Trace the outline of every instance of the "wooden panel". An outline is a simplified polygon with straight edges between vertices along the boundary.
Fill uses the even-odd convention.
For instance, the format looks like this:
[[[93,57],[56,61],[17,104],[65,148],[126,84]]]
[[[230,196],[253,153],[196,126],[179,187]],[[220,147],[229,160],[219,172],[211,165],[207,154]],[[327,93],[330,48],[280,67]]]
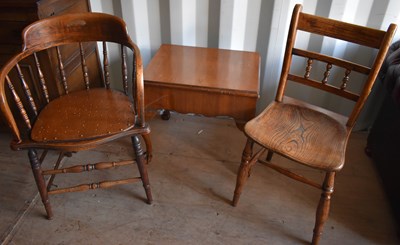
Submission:
[[[72,91],[83,88],[84,83],[83,80],[83,74],[81,70],[79,47],[78,45],[65,45],[60,48],[69,88]],[[58,15],[69,13],[78,13],[90,11],[90,3],[86,0],[79,0],[71,1],[63,0],[43,1],[43,0],[39,2],[39,12],[38,14],[41,19],[49,16]],[[93,43],[91,44],[86,43],[84,46],[85,48],[85,55],[87,60],[87,64],[89,68],[89,73],[91,84],[91,86],[99,87],[102,83],[100,62],[98,56],[97,45]],[[55,78],[58,93],[63,95],[64,90],[61,84],[60,74],[57,68],[53,77]],[[58,63],[55,50],[52,50],[49,56],[49,65],[52,67],[57,67]]]
[[[257,97],[253,97],[232,95],[220,92],[204,91],[194,89],[163,86],[146,82],[145,87],[145,104],[146,110],[162,109],[173,110],[182,113],[193,113],[208,116],[229,116],[234,118],[238,122],[246,122],[254,117]]]
[[[42,1],[38,1],[38,9],[39,7],[38,15],[40,19],[55,15],[59,15],[69,13],[74,13],[89,12],[90,10],[90,6],[88,1],[86,0],[77,0],[73,1],[67,0],[40,0]]]
[[[86,55],[86,63],[89,68],[88,69],[89,79],[90,83],[90,87],[102,87],[103,83],[101,74],[101,70],[95,68],[99,68],[98,63],[97,53],[95,53],[93,49],[92,52]],[[76,62],[66,67],[68,73],[69,90],[72,91],[80,90],[85,88],[85,84],[84,77],[81,66],[81,63]],[[79,57],[76,58],[79,59]]]
[[[308,31],[312,30],[311,32],[316,34],[323,35],[340,39],[379,49],[384,36],[386,32],[379,30],[350,24],[331,19],[325,18],[318,16],[314,16],[309,14],[301,13],[299,18],[298,29]],[[328,26],[334,26],[337,28],[325,28]]]

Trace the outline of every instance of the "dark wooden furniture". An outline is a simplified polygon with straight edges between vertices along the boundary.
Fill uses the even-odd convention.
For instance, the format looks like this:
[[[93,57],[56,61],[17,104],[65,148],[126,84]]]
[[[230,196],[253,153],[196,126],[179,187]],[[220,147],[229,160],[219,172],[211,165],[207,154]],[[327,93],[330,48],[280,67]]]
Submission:
[[[24,43],[23,50],[6,63],[0,73],[0,109],[14,136],[11,146],[13,150],[27,150],[35,180],[49,219],[53,216],[48,195],[69,192],[111,187],[115,185],[142,181],[147,195],[147,200],[150,204],[152,199],[146,167],[146,163],[151,155],[150,130],[144,118],[143,73],[140,51],[127,35],[125,23],[119,18],[109,15],[97,13],[85,13],[51,17],[34,23],[25,28],[23,32]],[[62,168],[58,167],[65,154],[91,149],[103,144],[108,143],[123,137],[131,137],[135,154],[135,160],[93,163]],[[126,179],[110,180],[64,188],[52,188],[52,182],[56,174],[73,173],[112,168],[137,163],[140,176]],[[85,54],[85,47],[91,42],[103,42],[103,77],[98,81],[93,81],[99,77],[91,77]],[[62,50],[78,47],[82,74],[79,86],[72,86],[66,74]],[[38,57],[43,52],[53,52],[57,59],[56,69],[64,94],[53,99],[47,88],[54,85],[54,80],[48,78],[43,69],[47,64],[43,64]],[[121,78],[116,79],[110,76],[107,42],[118,43],[121,48]],[[48,150],[53,150],[61,152],[54,169],[42,170],[41,163]],[[27,58],[33,59],[35,63],[31,71],[40,79],[27,82],[28,74],[19,65]],[[142,149],[140,137],[144,138],[147,147],[147,154]],[[123,90],[119,91],[112,89],[119,81]],[[37,150],[45,150],[39,159]],[[133,62],[128,64],[127,57],[133,57]],[[51,176],[47,185],[45,180],[47,174]]]
[[[260,58],[258,54],[253,52],[234,51],[211,48],[204,48],[163,44],[144,71],[146,110],[162,109],[176,111],[182,113],[194,113],[209,116],[229,116],[234,118],[239,127],[249,120],[254,117],[257,99],[259,95],[259,76]]]
[[[23,28],[35,21],[52,16],[70,13],[75,13],[90,12],[90,5],[89,0],[1,0],[0,5],[0,68],[14,55],[22,50],[22,40],[21,33]],[[50,98],[54,98],[63,93],[63,90],[57,68],[57,57],[53,50],[46,52],[41,52],[37,55],[42,65],[42,72],[46,75],[48,79],[53,81],[47,88]],[[69,48],[61,48],[61,52],[63,60],[65,75],[68,79],[71,87],[81,86],[82,71],[80,68],[80,58],[79,49]],[[90,76],[94,78],[91,82],[96,82],[100,81],[101,71],[101,66],[98,55],[96,43],[88,43],[84,45],[86,62],[90,72]],[[27,71],[25,78],[28,82],[39,79],[34,72],[35,59],[29,58],[19,63],[22,70]],[[32,86],[38,83],[31,83]],[[3,128],[7,125],[0,125]],[[39,89],[35,87],[31,89]],[[95,85],[100,87],[100,84]]]
[[[242,157],[242,161],[238,172],[236,187],[233,199],[233,206],[237,205],[243,187],[249,176],[252,167],[256,162],[260,162],[279,172],[299,181],[322,190],[321,196],[316,213],[316,219],[312,244],[318,244],[322,232],[323,226],[328,217],[331,197],[334,190],[334,180],[336,172],[342,169],[345,162],[345,154],[347,142],[352,129],[376,78],[396,29],[396,25],[390,25],[387,32],[302,13],[302,6],[298,3],[294,9],[289,31],[280,81],[275,100],[259,115],[245,125],[245,132],[248,138]],[[294,47],[297,34],[299,30],[342,40],[379,50],[377,56],[370,67],[346,60]],[[342,116],[306,102],[284,96],[286,84],[288,80],[325,91],[355,102],[354,107],[349,117]],[[322,185],[290,171],[271,162],[273,153],[279,154],[296,162],[326,173]],[[353,82],[350,78],[354,72],[366,75],[366,80],[359,94],[346,89],[347,85]],[[318,61],[326,64],[321,81],[314,80],[310,75],[313,61]],[[302,57],[306,66],[303,74],[299,75],[291,68],[293,56]],[[333,66],[343,68],[343,77],[337,87],[330,77],[330,72]],[[262,146],[260,151],[253,154],[253,146],[254,142]],[[265,161],[263,154],[268,149],[268,154]]]

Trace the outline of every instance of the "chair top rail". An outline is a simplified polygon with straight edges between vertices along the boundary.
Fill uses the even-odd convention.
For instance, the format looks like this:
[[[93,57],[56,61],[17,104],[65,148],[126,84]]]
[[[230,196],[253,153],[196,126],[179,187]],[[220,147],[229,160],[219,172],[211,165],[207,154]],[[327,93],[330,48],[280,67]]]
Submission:
[[[33,23],[25,28],[22,33],[23,43],[24,43],[23,50],[34,49],[44,49],[63,44],[80,42],[103,41],[114,42],[123,44],[127,46],[132,46],[132,41],[126,33],[126,24],[120,19],[111,15],[99,13],[92,13],[89,15],[85,13],[80,13],[76,14],[68,14],[60,16],[55,16],[44,19],[42,21]]]
[[[326,17],[317,16],[304,13],[300,13],[298,24],[298,29],[304,31],[343,40],[354,43],[378,49],[380,48],[386,32],[384,31],[362,26],[357,25],[337,20],[325,18]],[[328,27],[336,27],[334,28],[326,28]]]

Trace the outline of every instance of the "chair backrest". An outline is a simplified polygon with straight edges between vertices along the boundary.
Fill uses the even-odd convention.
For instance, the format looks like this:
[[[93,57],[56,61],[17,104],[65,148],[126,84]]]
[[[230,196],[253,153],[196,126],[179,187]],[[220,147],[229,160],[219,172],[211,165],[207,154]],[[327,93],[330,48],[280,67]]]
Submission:
[[[99,42],[103,45],[102,73],[96,79],[101,78],[96,83],[109,89],[111,85],[109,53],[107,49],[107,42],[120,44],[121,70],[122,86],[124,93],[133,99],[136,116],[136,123],[143,127],[144,123],[143,74],[142,62],[139,50],[129,37],[125,23],[120,19],[111,15],[99,13],[83,13],[81,14],[70,14],[52,17],[35,22],[25,28],[22,33],[23,43],[23,50],[12,58],[3,67],[0,73],[0,107],[5,120],[13,132],[16,141],[20,141],[29,136],[29,132],[38,114],[43,107],[58,96],[49,95],[48,86],[57,86],[51,83],[60,83],[63,91],[61,94],[68,94],[71,90],[90,89],[92,83],[90,75],[90,70],[85,59],[85,47],[88,43]],[[70,88],[64,64],[63,52],[69,49],[77,49],[80,57],[81,75],[81,85]],[[57,77],[52,77],[43,72],[43,67],[50,64],[41,62],[41,55],[44,51],[57,65],[51,68],[56,70]],[[27,60],[34,64],[32,69],[25,71],[20,63]],[[127,62],[132,55],[133,59],[132,67],[128,67]],[[131,75],[127,72],[132,69],[132,78],[128,79]],[[27,80],[26,76],[38,78]]]
[[[397,27],[395,24],[391,24],[386,31],[378,30],[318,16],[302,13],[302,5],[297,4],[293,11],[286,47],[283,65],[278,89],[275,100],[279,102],[282,101],[288,80],[325,91],[345,98],[354,101],[354,106],[347,122],[347,127],[353,127],[358,116],[369,94],[376,79],[380,68],[383,62]],[[295,48],[295,42],[298,31],[302,31],[345,41],[374,49],[378,51],[374,60],[370,66],[366,66],[340,57],[336,57],[315,52],[303,49]],[[350,77],[355,72],[366,75],[366,80],[359,93],[347,90],[347,86],[351,81]],[[318,81],[310,77],[313,61],[318,61],[326,64],[326,68],[322,73],[322,79]],[[300,75],[295,74],[291,69],[293,62],[293,56],[298,56],[306,59],[304,73]],[[333,67],[340,67],[344,72],[339,86],[335,86],[335,82],[330,81],[330,74]]]

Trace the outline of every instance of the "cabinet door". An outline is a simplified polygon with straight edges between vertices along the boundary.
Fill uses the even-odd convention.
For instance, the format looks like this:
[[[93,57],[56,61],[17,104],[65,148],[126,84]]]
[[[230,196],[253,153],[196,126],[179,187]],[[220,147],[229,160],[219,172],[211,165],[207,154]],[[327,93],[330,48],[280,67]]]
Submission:
[[[81,65],[81,58],[79,45],[67,45],[60,48],[60,52],[68,85],[68,90],[73,91],[83,89],[85,85],[84,81],[84,77]],[[39,18],[44,18],[55,15],[59,15],[71,13],[90,12],[89,0],[43,0],[38,2],[38,14]],[[95,43],[83,43],[85,60],[87,65],[90,79],[90,86],[95,87],[102,86],[103,82],[102,80],[101,69],[98,53],[97,44]],[[48,61],[48,63],[44,69],[44,73],[54,78],[54,91],[49,91],[51,98],[55,93],[62,94],[65,92],[62,83],[62,76],[58,68],[58,59],[56,50],[54,49],[47,53],[47,56],[42,54],[40,58],[42,63]]]

